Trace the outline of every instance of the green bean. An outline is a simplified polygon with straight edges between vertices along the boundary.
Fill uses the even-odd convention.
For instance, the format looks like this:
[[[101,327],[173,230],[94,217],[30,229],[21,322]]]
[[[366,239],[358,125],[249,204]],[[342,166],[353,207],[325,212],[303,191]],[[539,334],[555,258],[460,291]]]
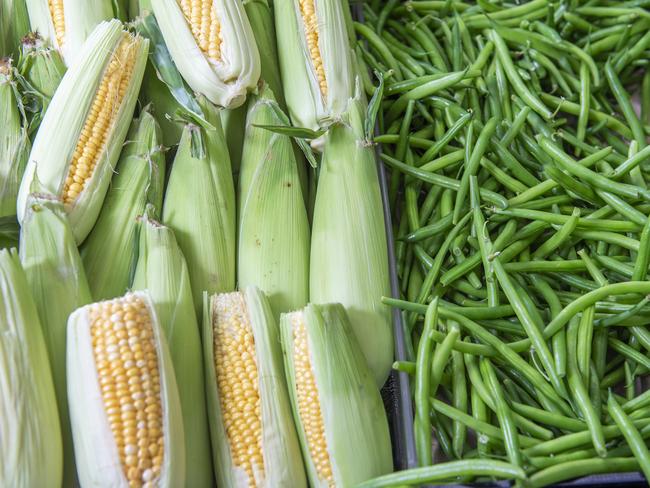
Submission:
[[[589,256],[585,250],[586,249],[581,249],[578,254],[584,263],[587,270],[591,276],[593,280],[597,282],[600,286],[604,286],[608,284],[607,280],[600,270]]]
[[[365,25],[358,22],[354,22],[354,28],[357,33],[365,38],[370,45],[380,54],[387,65],[395,73],[395,77],[399,80],[403,79],[398,63],[388,47],[382,39],[370,28]]]
[[[625,438],[637,461],[639,466],[644,473],[647,479],[650,479],[650,452],[641,434],[610,392],[607,404],[609,412]]]
[[[587,268],[581,260],[569,260],[547,261],[540,260],[538,261],[510,262],[503,265],[503,268],[508,272],[521,273],[523,272],[534,273],[559,272],[564,271],[581,271]]]
[[[462,353],[458,351],[452,351],[452,360],[453,382],[452,388],[453,398],[453,404],[456,409],[463,412],[467,412],[468,402],[465,368]],[[467,435],[465,424],[455,420],[453,424],[452,433],[452,447],[454,452],[458,458],[462,458],[465,447]]]
[[[551,118],[552,114],[539,98],[530,91],[521,78],[516,69],[513,63],[505,43],[497,31],[491,30],[488,34],[491,41],[494,43],[496,52],[503,66],[505,73],[517,94],[523,99],[530,108],[534,110],[547,120]]]
[[[584,142],[589,116],[591,95],[590,90],[590,80],[588,72],[588,68],[586,64],[582,62],[580,70],[580,109],[577,127],[577,139]]]
[[[641,89],[641,107],[642,121],[646,124],[650,124],[650,70],[646,69],[642,82]]]
[[[465,167],[456,196],[453,218],[453,222],[456,223],[460,220],[460,215],[464,207],[466,198],[469,188],[469,181],[470,177],[475,175],[478,169],[481,159],[487,148],[490,140],[496,129],[497,122],[497,118],[491,118],[485,125],[481,131],[469,158],[465,163]]]
[[[421,227],[405,236],[404,239],[407,242],[413,243],[422,241],[440,233],[444,232],[453,226],[452,221],[452,215],[448,214],[431,224],[423,227]]]
[[[641,150],[646,146],[646,136],[640,121],[635,112],[628,95],[625,91],[614,69],[609,61],[605,65],[605,72],[607,80],[611,90],[615,97],[629,125],[635,139]]]
[[[476,459],[474,460],[450,461],[423,468],[419,468],[403,471],[381,476],[357,485],[357,488],[374,488],[418,485],[439,482],[447,480],[453,480],[463,476],[482,476],[506,479],[515,479],[522,480],[526,479],[526,474],[521,468],[505,462],[485,459]]]
[[[595,308],[596,307],[592,306],[585,309],[581,315],[578,327],[577,340],[577,350],[576,352],[578,369],[586,384],[589,382],[590,366],[592,347],[594,322]]]
[[[437,320],[439,300],[437,296],[430,303],[425,314],[424,329],[418,345],[416,364],[415,387],[415,419],[414,428],[419,466],[428,466],[432,463],[431,440],[431,425],[429,417],[429,405],[428,401],[430,390],[430,372],[429,365],[431,358],[434,342],[431,337],[431,332],[435,329]]]
[[[610,347],[619,353],[642,366],[647,369],[650,369],[650,358],[644,354],[638,351],[627,344],[613,337],[609,337],[608,340]]]
[[[392,368],[397,371],[404,372],[412,376],[416,374],[416,367],[415,363],[408,361],[394,361]]]
[[[638,462],[633,458],[614,458],[600,459],[589,459],[572,461],[555,465],[537,472],[529,478],[528,484],[532,488],[547,486],[564,480],[571,479],[583,476],[603,473],[622,472],[632,471],[638,468]]]
[[[512,123],[510,124],[506,121],[503,122],[508,126],[508,129],[502,138],[500,142],[505,146],[509,146],[514,140],[522,129],[527,119],[529,114],[532,109],[527,106],[523,106],[515,117]]]
[[[547,256],[557,249],[560,245],[571,237],[571,235],[577,226],[580,213],[579,208],[574,208],[574,210],[569,218],[554,235],[540,245],[532,255],[532,259],[540,259]]]
[[[571,432],[581,432],[586,430],[587,426],[583,421],[569,417],[556,413],[551,412],[528,405],[516,402],[511,402],[512,409],[516,412],[531,419],[531,420]]]
[[[421,161],[428,161],[435,157],[440,151],[446,147],[448,143],[454,139],[457,135],[471,120],[473,116],[473,112],[467,112],[456,121],[453,126],[450,127],[443,137],[427,150],[421,157]]]

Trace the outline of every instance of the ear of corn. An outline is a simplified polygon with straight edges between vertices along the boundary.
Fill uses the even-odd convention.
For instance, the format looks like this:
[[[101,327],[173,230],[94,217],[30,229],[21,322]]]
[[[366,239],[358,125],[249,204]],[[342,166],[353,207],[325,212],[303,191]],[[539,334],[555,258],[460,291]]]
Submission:
[[[260,59],[252,29],[241,1],[236,0],[151,0],[152,8],[175,63],[182,76],[194,91],[203,95],[215,104],[228,108],[236,108],[244,103],[247,91],[255,87],[260,75]]]
[[[59,52],[47,45],[37,33],[32,33],[23,39],[21,47],[22,51],[18,68],[21,74],[29,84],[31,89],[35,91],[35,95],[40,99],[39,109],[43,112],[46,110],[66,70],[66,67]]]
[[[0,58],[18,53],[20,42],[23,36],[27,35],[30,29],[29,20],[25,0],[0,0]]]
[[[393,334],[389,309],[381,303],[381,297],[390,295],[387,246],[378,176],[373,148],[363,143],[363,104],[355,99],[346,115],[346,122],[333,126],[327,135],[320,172],[314,210],[310,264],[310,301],[317,303],[341,302],[348,312],[355,333],[378,385],[383,385],[390,371],[393,355]]]
[[[15,250],[0,250],[0,448],[2,452],[2,461],[0,465],[0,487],[61,486],[62,474],[62,443],[54,388],[47,353],[35,304],[31,297],[29,287]]]
[[[209,416],[215,469],[218,486],[239,487],[257,486],[270,487],[288,486],[298,488],[307,486],[284,377],[278,327],[265,296],[259,289],[252,287],[244,291],[205,296],[204,308],[203,341]]]
[[[59,201],[51,197],[42,195],[31,195],[28,201],[28,208],[21,228],[20,247],[20,258],[40,317],[52,371],[63,439],[64,486],[72,486],[76,475],[68,409],[66,382],[66,329],[68,316],[77,308],[89,303],[91,299],[89,287],[76,244],[62,205]]]
[[[147,203],[151,203],[158,212],[162,205],[162,197],[165,168],[165,158],[161,143],[160,128],[154,118],[146,108],[133,123],[122,152],[96,224],[81,248],[81,252],[87,274],[92,277],[91,288],[93,299],[100,300],[120,296],[125,293],[130,284],[131,278],[136,264],[138,244],[138,227],[137,219],[144,211]]]
[[[277,39],[284,93],[292,121],[297,126],[317,129],[324,119],[336,118],[344,111],[349,99],[354,95],[354,75],[349,42],[347,34],[343,2],[318,0],[275,0],[274,4]]]
[[[16,84],[15,71],[9,59],[0,60],[0,114],[3,114],[3,126],[0,132],[0,217],[16,215],[16,200],[20,183],[30,149],[30,143],[26,126],[27,124],[24,113],[21,109],[21,101]]]
[[[32,31],[37,32],[54,47],[61,52],[66,64],[70,67],[76,56],[81,53],[83,44],[98,24],[113,17],[113,11],[111,0],[94,0],[90,2],[86,0],[26,0],[27,8]]]
[[[147,58],[148,41],[124,31],[119,21],[113,20],[99,25],[86,42],[76,64],[67,71],[48,108],[33,145],[18,196],[18,219],[22,220],[27,196],[30,192],[33,181],[37,179],[49,193],[59,196],[63,201],[78,243],[83,241],[95,223],[103,201],[133,113]]]
[[[187,265],[171,229],[158,223],[145,214],[141,222],[139,256],[133,284],[135,290],[147,290],[151,297],[168,343],[176,376],[181,379],[178,383],[185,437],[186,465],[186,475],[184,486],[200,488],[213,486],[212,464],[206,405],[201,342],[192,296]]]
[[[381,396],[363,356],[343,307],[339,304],[310,305],[302,310],[282,315],[281,329],[287,375],[293,408],[310,484],[314,487],[347,487],[392,471],[392,454],[387,420]]]
[[[187,261],[196,311],[200,314],[203,290],[211,293],[235,290],[235,195],[229,156],[217,112],[206,105],[205,110],[208,120],[214,128],[205,130],[194,124],[186,124],[171,170],[163,208],[163,223],[172,228]],[[194,154],[193,140],[204,148],[204,154]]]
[[[299,173],[290,138],[255,126],[258,125],[279,125],[277,114],[279,109],[269,88],[263,88],[260,96],[251,97],[246,126],[246,132],[239,183],[238,283],[240,287],[256,285],[267,294],[275,315],[302,307],[308,302],[309,242],[309,224],[301,188]]]
[[[151,486],[175,488],[183,485],[185,473],[185,460],[182,420],[177,388],[170,356],[154,307],[148,295],[143,292],[135,292],[113,300],[95,303],[76,310],[69,318],[67,349],[68,390],[72,427],[80,486]]]

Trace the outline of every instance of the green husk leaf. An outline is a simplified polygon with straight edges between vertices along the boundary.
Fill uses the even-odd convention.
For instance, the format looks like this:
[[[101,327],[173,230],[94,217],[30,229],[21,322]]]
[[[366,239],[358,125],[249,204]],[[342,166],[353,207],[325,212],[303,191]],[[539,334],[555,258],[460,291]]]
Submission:
[[[91,296],[87,280],[75,241],[61,202],[50,196],[36,194],[29,197],[27,213],[21,229],[20,248],[20,258],[40,317],[52,371],[63,439],[64,486],[72,486],[76,479],[76,473],[68,408],[65,355],[66,345],[66,329],[68,316],[77,308],[91,302]]]
[[[0,112],[4,117],[2,130],[0,132],[0,217],[16,215],[16,201],[20,184],[31,146],[28,135],[26,119],[16,81],[16,72],[9,60],[0,60]]]
[[[239,182],[238,285],[242,287],[254,285],[260,288],[268,297],[276,317],[282,313],[302,307],[308,302],[309,224],[297,164],[290,137],[265,130],[259,126],[275,122],[278,108],[269,89],[251,98]]]
[[[30,31],[29,19],[25,0],[0,0],[0,58],[17,54],[19,52],[20,40]]]
[[[357,338],[379,386],[383,385],[389,373],[393,359],[393,334],[390,311],[381,301],[381,296],[390,296],[387,244],[376,160],[373,148],[365,142],[363,123],[366,105],[354,98],[342,122],[332,125],[326,136],[314,208],[310,265],[310,301],[317,303],[340,303],[345,306]]]
[[[283,315],[281,319],[281,330],[287,376],[294,414],[311,487],[354,486],[361,482],[392,471],[392,458],[390,438],[386,414],[380,393],[369,370],[344,309],[340,304],[316,305],[310,304],[301,311]],[[300,415],[297,382],[305,379],[297,376],[294,349],[296,326],[304,322],[309,357],[318,397],[309,400],[319,402],[328,454],[332,470],[332,480],[320,479],[307,440],[303,420]]]
[[[138,217],[144,213],[147,204],[152,204],[159,213],[162,206],[163,186],[165,171],[165,157],[161,141],[160,127],[149,111],[145,108],[138,119],[134,120],[116,168],[116,173],[113,177],[96,224],[81,248],[81,253],[88,276],[92,278],[90,283],[93,299],[100,300],[123,295],[129,287],[137,260],[138,240]]]
[[[140,245],[139,256],[132,288],[136,290],[147,290],[152,300],[169,347],[178,385],[185,434],[186,474],[184,485],[190,487],[207,487],[214,486],[211,466],[210,443],[206,407],[205,390],[200,335],[195,313],[186,261],[176,241],[173,231],[153,220],[154,209],[150,206],[140,222]]]
[[[46,347],[36,306],[31,296],[28,283],[15,250],[0,250],[0,433],[0,447],[4,457],[0,465],[0,487],[61,486],[63,469],[61,436],[55,392]]]
[[[163,223],[172,228],[187,261],[196,311],[200,315],[203,290],[211,293],[229,291],[235,289],[235,247],[236,203],[230,160],[217,110],[206,105],[203,109],[213,130],[208,130],[193,124],[186,125],[174,160],[167,188],[163,209]],[[192,152],[194,139],[202,140],[205,151],[204,158],[199,158]]]

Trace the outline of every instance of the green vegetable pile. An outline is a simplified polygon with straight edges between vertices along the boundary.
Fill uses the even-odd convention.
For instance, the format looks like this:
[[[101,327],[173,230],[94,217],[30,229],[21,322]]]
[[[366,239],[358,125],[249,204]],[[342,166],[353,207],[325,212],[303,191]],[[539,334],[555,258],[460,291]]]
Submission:
[[[383,299],[403,311],[407,353],[394,367],[410,375],[415,409],[414,430],[419,467],[366,482],[365,486],[388,486],[434,482],[470,482],[494,478],[517,479],[522,486],[541,486],[596,473],[641,471],[650,479],[650,392],[643,387],[650,367],[650,281],[648,277],[650,249],[650,1],[576,1],[383,1],[373,0],[363,4],[364,20],[355,24],[358,37],[357,56],[380,79],[370,106],[376,113],[383,160],[391,170],[390,199],[396,223],[398,274],[402,299]],[[371,93],[371,79],[365,78],[366,90]]]

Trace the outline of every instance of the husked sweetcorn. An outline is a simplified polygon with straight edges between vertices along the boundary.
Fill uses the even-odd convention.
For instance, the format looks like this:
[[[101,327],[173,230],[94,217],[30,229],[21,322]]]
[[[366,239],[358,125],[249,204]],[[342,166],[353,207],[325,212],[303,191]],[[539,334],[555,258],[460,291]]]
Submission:
[[[300,450],[292,417],[284,377],[278,327],[265,296],[258,289],[251,287],[244,291],[205,296],[203,338],[208,400],[208,408],[217,486],[250,487],[306,486]]]
[[[287,376],[295,419],[311,487],[347,487],[392,471],[392,459],[390,439],[386,415],[381,397],[359,347],[344,309],[340,304],[310,305],[301,310],[281,315],[281,329]]]
[[[142,292],[135,292],[116,299],[91,304],[76,310],[70,317],[68,323],[68,393],[72,426],[80,486],[178,487],[183,485],[185,473],[185,456],[179,398],[173,368],[164,336],[149,296]]]
[[[59,197],[63,201],[78,243],[83,241],[95,223],[100,210],[132,117],[147,58],[148,40],[124,31],[121,23],[117,19],[98,25],[84,45],[77,61],[66,73],[51,101],[34,142],[20,188],[17,207],[19,222],[23,217],[27,195],[31,192],[35,179],[47,192]]]

